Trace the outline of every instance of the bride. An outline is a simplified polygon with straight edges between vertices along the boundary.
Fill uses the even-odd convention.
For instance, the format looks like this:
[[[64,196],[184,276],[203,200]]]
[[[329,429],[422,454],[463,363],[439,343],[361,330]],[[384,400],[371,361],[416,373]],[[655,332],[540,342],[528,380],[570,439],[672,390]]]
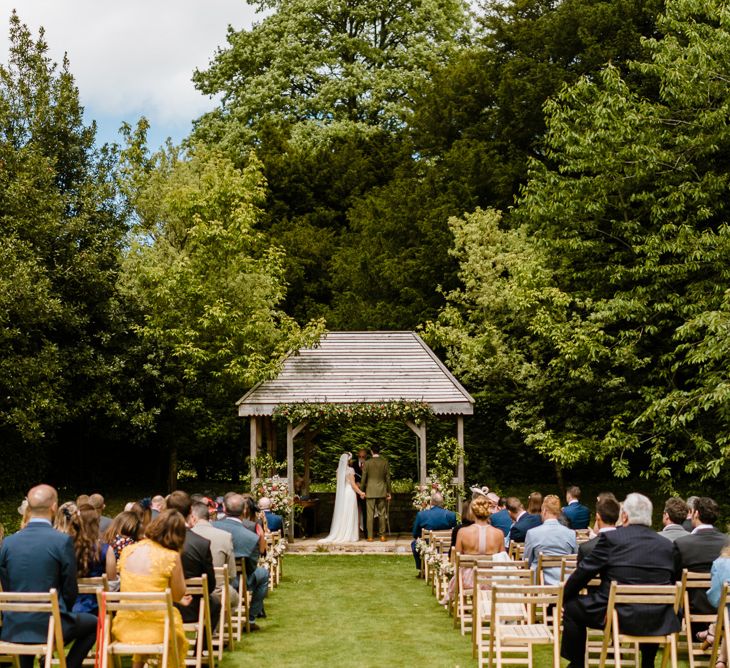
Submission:
[[[322,543],[342,543],[357,542],[359,538],[357,496],[366,497],[356,483],[354,470],[350,465],[351,453],[344,453],[340,458],[337,473],[337,484],[334,511],[329,535],[317,542]]]

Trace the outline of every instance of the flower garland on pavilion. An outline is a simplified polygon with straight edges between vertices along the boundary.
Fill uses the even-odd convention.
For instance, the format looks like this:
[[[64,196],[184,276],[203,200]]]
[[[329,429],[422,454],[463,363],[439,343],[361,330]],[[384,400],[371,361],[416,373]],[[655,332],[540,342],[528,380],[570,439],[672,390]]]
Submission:
[[[294,424],[305,421],[317,424],[336,423],[345,423],[361,420],[387,420],[412,421],[418,423],[424,422],[434,414],[431,408],[426,402],[399,400],[376,403],[354,403],[350,404],[334,403],[321,403],[299,402],[281,404],[274,409],[273,419],[290,422]]]

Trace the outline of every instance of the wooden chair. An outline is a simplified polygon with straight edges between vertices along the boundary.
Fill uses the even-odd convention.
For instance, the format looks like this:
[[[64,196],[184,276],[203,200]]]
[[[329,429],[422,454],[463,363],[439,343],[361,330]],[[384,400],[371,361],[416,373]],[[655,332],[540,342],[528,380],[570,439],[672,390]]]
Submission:
[[[460,627],[461,635],[471,632],[473,617],[473,587],[464,587],[464,579],[465,573],[478,567],[488,567],[492,560],[492,556],[480,555],[463,555],[454,551],[455,575],[454,606],[454,627]]]
[[[491,590],[495,585],[512,586],[529,586],[533,585],[534,574],[526,561],[509,562],[494,561],[478,564],[474,571],[474,580],[472,594],[472,646],[473,654],[478,660],[481,668],[489,661],[490,642],[491,634],[490,629],[492,600],[491,599]],[[518,606],[513,606],[502,611],[504,617],[508,612],[521,616],[525,612]]]
[[[273,589],[279,585],[282,577],[282,558],[278,557],[273,565],[270,577],[270,589]],[[282,539],[280,530],[267,533],[266,537],[268,549],[272,549],[280,543]]]
[[[711,646],[711,652],[709,658],[709,666],[713,667],[717,665],[718,660],[727,661],[728,643],[730,639],[730,614],[728,610],[728,604],[730,604],[730,585],[726,582],[723,586],[721,592],[715,624],[714,640]],[[721,657],[720,651],[724,643],[724,648],[725,656]]]
[[[198,620],[194,622],[183,623],[183,628],[186,634],[190,636],[192,641],[190,650],[185,660],[186,665],[200,668],[204,662],[211,668],[215,668],[215,656],[213,650],[213,638],[210,608],[210,595],[206,574],[199,577],[186,579],[186,594],[200,597]]]
[[[683,569],[681,585],[682,591],[682,604],[684,620],[684,626],[682,634],[686,637],[688,657],[690,668],[698,668],[710,665],[714,668],[714,662],[709,662],[710,656],[702,648],[702,643],[697,641],[695,637],[695,625],[701,624],[705,626],[716,621],[717,616],[715,613],[709,614],[690,613],[690,603],[691,593],[698,590],[707,591],[711,585],[711,573],[697,573]]]
[[[116,665],[115,658],[130,655],[160,656],[159,668],[176,668],[179,664],[178,649],[175,637],[175,621],[171,591],[168,587],[164,592],[125,593],[117,592],[99,592],[99,609],[104,612],[103,631],[102,668],[109,668],[110,658],[112,665]],[[163,637],[162,642],[149,644],[133,643],[125,643],[111,640],[112,617],[120,611],[149,613],[150,612],[160,612],[164,618]]]
[[[223,657],[223,652],[226,647],[232,652],[234,648],[234,637],[232,611],[231,599],[229,593],[230,582],[228,566],[226,563],[223,567],[214,567],[217,581],[221,583],[221,614],[217,630],[213,638],[213,645],[216,652],[218,661],[221,661]]]
[[[445,591],[448,586],[448,581],[443,574],[441,570],[434,569],[432,576],[432,590],[438,601],[443,598]],[[436,536],[432,541],[438,556],[443,563],[447,563],[450,557],[448,557],[451,547],[451,532],[447,538]]]
[[[591,539],[591,529],[575,529],[576,536],[576,540],[577,546],[588,541]]]
[[[490,653],[490,666],[496,661],[497,668],[502,668],[503,664],[520,663],[533,666],[533,645],[552,645],[553,666],[560,667],[560,644],[563,592],[564,584],[553,586],[513,586],[495,585],[492,590]],[[536,623],[536,611],[537,607],[544,609],[549,607],[554,610],[550,621]],[[508,606],[516,606],[523,609],[527,613],[520,617]],[[524,659],[514,656],[523,652],[527,655]]]
[[[109,591],[109,582],[106,574],[98,577],[78,578],[77,581],[79,594],[89,594],[96,595],[99,589],[102,591]]]
[[[44,657],[44,668],[52,668],[54,650],[58,656],[57,662],[60,668],[66,668],[66,660],[64,650],[64,643],[57,589],[52,589],[47,593],[30,593],[0,592],[0,614],[6,613],[31,614],[43,614],[48,615],[48,621],[47,634],[45,643],[31,644],[24,644],[6,641],[0,641],[0,654],[4,657],[12,657],[12,661],[15,667],[19,666],[18,657],[23,656]]]
[[[524,543],[519,543],[511,540],[509,544],[508,552],[511,559],[516,560],[522,560],[524,556],[524,550],[525,548]]]
[[[563,581],[562,576],[563,570],[572,572],[577,566],[577,555],[548,555],[543,553],[539,553],[536,571],[536,584],[541,585],[546,585],[544,574],[545,569],[554,569],[560,572],[559,579]]]
[[[238,580],[238,594],[239,598],[238,603],[233,613],[233,628],[236,641],[240,641],[244,629],[247,634],[250,633],[250,610],[251,598],[247,588],[247,579],[245,567],[245,558],[239,558],[236,563]]]
[[[614,664],[616,668],[621,668],[621,643],[626,642],[634,644],[657,644],[664,647],[664,655],[662,661],[662,668],[666,668],[667,660],[671,659],[672,668],[677,668],[677,646],[679,632],[658,636],[642,635],[638,636],[622,633],[619,624],[617,605],[671,605],[677,614],[681,600],[681,585],[621,585],[612,581],[609,598],[600,664],[600,668],[605,668],[609,644],[613,641],[614,657]]]
[[[565,582],[575,570],[577,567],[577,554],[574,559],[570,560],[565,559],[561,562],[560,575],[560,581]]]

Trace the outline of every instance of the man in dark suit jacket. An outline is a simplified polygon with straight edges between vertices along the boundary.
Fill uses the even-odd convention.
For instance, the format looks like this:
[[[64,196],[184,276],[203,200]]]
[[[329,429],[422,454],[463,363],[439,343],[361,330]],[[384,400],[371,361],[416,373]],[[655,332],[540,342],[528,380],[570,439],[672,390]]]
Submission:
[[[188,527],[186,531],[186,537],[181,555],[181,559],[185,578],[192,578],[206,575],[210,592],[214,590],[216,581],[212,555],[209,540],[191,530],[191,524],[190,520],[192,505],[191,497],[185,492],[181,491],[174,491],[167,497],[167,509],[178,510],[186,520]],[[180,610],[184,622],[196,622],[198,618],[200,602],[200,597],[195,596],[189,605],[175,604]],[[210,605],[211,621],[214,629],[217,625],[221,608],[220,595],[211,593],[210,598]]]
[[[92,614],[71,612],[78,594],[75,551],[71,537],[53,529],[51,522],[58,508],[57,490],[47,485],[40,485],[30,490],[27,496],[30,515],[30,521],[24,529],[6,538],[0,549],[0,582],[4,592],[47,592],[54,587],[58,591],[64,642],[73,644],[66,659],[68,668],[81,668],[83,661],[95,642],[97,618]],[[46,643],[48,628],[48,615],[8,612],[3,614],[1,638],[5,641],[30,644]],[[19,664],[24,668],[32,668],[34,657],[22,656]]]
[[[570,486],[566,493],[566,498],[567,504],[562,510],[563,514],[570,524],[570,528],[576,530],[588,528],[590,520],[590,512],[587,506],[580,503],[580,499],[581,491],[579,487],[575,486]]]
[[[579,545],[577,561],[580,562],[592,552],[598,542],[601,534],[616,530],[616,524],[619,518],[620,510],[620,504],[612,497],[605,496],[598,499],[596,506],[596,525],[598,529],[598,535],[591,539]]]
[[[431,497],[431,504],[429,508],[418,512],[415,519],[412,531],[413,540],[411,544],[413,554],[417,569],[420,573],[421,565],[421,559],[419,554],[416,549],[416,540],[420,538],[424,529],[433,531],[453,529],[456,525],[457,519],[455,513],[443,508],[444,500],[443,495],[436,491]]]
[[[505,544],[508,545],[508,538],[513,522],[513,521],[506,507],[507,498],[500,497],[497,505],[498,511],[490,516],[490,522],[492,526],[501,530],[505,536]]]
[[[583,559],[565,584],[564,597],[564,628],[561,655],[570,661],[571,668],[583,668],[585,659],[586,628],[604,628],[611,582],[616,581],[623,584],[675,584],[676,577],[671,543],[658,535],[651,527],[652,504],[648,498],[639,494],[629,494],[624,502],[621,517],[623,526],[617,530],[602,533],[591,553]],[[672,606],[628,606],[618,609],[620,628],[627,633],[639,635],[665,635],[679,630],[680,622]],[[642,668],[652,668],[658,645],[642,645]],[[579,597],[579,592],[596,576],[600,576],[600,587],[587,595]]]
[[[356,485],[360,486],[364,467],[367,460],[367,450],[363,448],[358,451],[358,455],[353,464]],[[365,538],[368,538],[366,522],[365,520],[367,511],[365,498],[364,500],[359,494],[357,497],[357,502],[361,520],[360,523]]]
[[[676,569],[679,574],[683,568],[693,572],[710,573],[713,561],[719,557],[721,551],[729,542],[728,536],[714,527],[719,515],[719,506],[713,499],[706,497],[700,497],[695,501],[692,516],[693,531],[688,535],[678,538],[673,542]],[[713,614],[716,610],[707,599],[706,592],[701,589],[690,589],[689,594],[691,612],[699,614]]]
[[[542,524],[542,519],[540,515],[527,513],[519,499],[515,497],[509,497],[506,502],[506,506],[513,523],[508,536],[509,540],[520,543],[524,543],[526,537],[527,531]]]

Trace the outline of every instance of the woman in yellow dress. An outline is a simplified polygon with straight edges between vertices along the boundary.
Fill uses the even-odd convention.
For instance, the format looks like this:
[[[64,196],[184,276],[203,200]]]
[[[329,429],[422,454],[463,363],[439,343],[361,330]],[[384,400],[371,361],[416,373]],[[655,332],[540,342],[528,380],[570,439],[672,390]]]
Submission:
[[[169,588],[174,602],[186,603],[184,575],[180,555],[185,540],[186,530],[185,520],[177,510],[162,511],[147,527],[144,540],[128,546],[122,551],[118,565],[121,579],[120,592],[163,592]],[[164,635],[164,613],[160,611],[119,611],[113,620],[112,635],[115,640],[124,643],[146,644],[161,643]],[[188,644],[183,629],[183,623],[179,610],[173,608],[174,628],[170,638],[177,643],[178,667],[184,668]],[[142,668],[146,657],[135,655],[133,659],[133,668]],[[170,647],[170,658],[175,657]]]

